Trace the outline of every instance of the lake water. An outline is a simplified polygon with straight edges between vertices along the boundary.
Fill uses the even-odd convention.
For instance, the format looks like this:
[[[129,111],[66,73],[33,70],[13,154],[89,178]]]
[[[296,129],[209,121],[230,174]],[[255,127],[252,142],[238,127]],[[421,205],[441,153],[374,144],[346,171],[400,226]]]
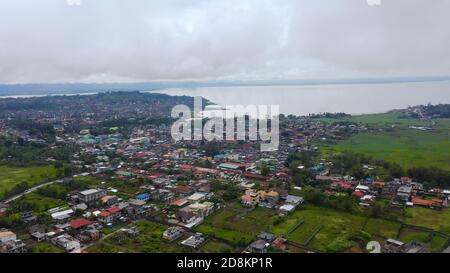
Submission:
[[[186,88],[169,89],[161,91],[156,91],[172,95],[178,95],[201,96],[222,106],[231,105],[279,105],[282,114],[306,115],[311,113],[336,112],[344,112],[350,114],[359,114],[380,113],[395,109],[403,109],[410,106],[430,103],[434,104],[445,103],[450,104],[450,80],[441,82],[402,83],[388,84],[359,84],[337,85],[287,86],[266,86],[260,87],[256,86],[236,87],[205,87],[192,89]]]

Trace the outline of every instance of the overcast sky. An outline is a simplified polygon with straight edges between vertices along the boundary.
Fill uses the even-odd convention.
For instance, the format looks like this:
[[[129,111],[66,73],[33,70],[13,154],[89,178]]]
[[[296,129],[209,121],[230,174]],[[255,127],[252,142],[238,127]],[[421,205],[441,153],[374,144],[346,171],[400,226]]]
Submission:
[[[80,6],[71,6],[66,3],[74,0],[0,0],[0,83],[87,82],[121,82],[167,80],[256,79],[292,79],[412,76],[441,76],[450,75],[450,0],[382,0],[382,6],[369,6],[365,0],[128,0],[81,0]]]

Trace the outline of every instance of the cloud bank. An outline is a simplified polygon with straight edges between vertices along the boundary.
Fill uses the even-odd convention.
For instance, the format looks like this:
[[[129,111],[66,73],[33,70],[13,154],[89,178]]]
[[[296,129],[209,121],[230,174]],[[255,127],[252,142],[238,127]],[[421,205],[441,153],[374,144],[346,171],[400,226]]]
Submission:
[[[69,6],[65,0],[0,0],[0,83],[73,82],[126,82],[171,80],[276,79],[429,76],[450,75],[450,15],[450,0],[400,0],[382,1],[382,6],[369,6],[365,0],[128,0],[82,0],[79,6]]]

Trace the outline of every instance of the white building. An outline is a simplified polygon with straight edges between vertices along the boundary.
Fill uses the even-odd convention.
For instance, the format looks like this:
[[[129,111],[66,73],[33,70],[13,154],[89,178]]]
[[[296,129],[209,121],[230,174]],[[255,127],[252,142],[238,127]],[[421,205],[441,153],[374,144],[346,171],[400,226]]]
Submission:
[[[9,241],[13,241],[17,239],[17,238],[16,234],[6,229],[1,229],[0,232],[0,243],[5,243]]]

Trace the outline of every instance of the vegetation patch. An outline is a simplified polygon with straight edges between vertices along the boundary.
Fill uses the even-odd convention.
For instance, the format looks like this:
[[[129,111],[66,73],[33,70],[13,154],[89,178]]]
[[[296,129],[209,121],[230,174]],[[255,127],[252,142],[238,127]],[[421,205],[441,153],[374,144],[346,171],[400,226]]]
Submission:
[[[58,169],[52,165],[46,166],[24,167],[14,167],[2,165],[0,168],[0,199],[4,198],[6,193],[11,190],[15,187],[22,183],[26,183],[26,186],[30,187],[38,184],[46,180],[55,179],[58,175]]]
[[[402,221],[407,224],[429,228],[438,231],[445,233],[450,236],[450,209],[447,208],[442,210],[433,210],[425,208],[416,207],[412,208],[406,208],[406,215]]]
[[[385,239],[393,238],[397,238],[399,232],[401,227],[400,223],[382,219],[374,218],[370,218],[364,228],[364,231],[372,235],[381,237]]]

